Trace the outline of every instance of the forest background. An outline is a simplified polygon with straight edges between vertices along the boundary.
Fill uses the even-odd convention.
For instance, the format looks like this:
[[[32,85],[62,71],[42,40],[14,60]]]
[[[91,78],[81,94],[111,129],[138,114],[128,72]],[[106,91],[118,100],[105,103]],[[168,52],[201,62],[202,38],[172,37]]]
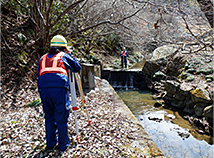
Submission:
[[[11,102],[3,108],[16,107],[19,91],[30,91],[34,92],[37,88],[37,71],[39,58],[49,50],[50,40],[53,36],[59,34],[63,35],[74,49],[73,55],[81,61],[88,62],[92,64],[101,64],[106,67],[120,68],[120,63],[119,53],[124,45],[129,53],[129,66],[144,59],[151,59],[153,50],[161,46],[171,44],[177,44],[183,54],[198,54],[205,58],[208,53],[213,51],[213,1],[209,0],[119,0],[107,1],[93,0],[70,0],[66,1],[62,0],[43,0],[39,1],[35,0],[13,0],[9,1],[5,0],[1,0],[1,102]],[[36,98],[28,96],[25,101],[28,102],[32,101]]]
[[[18,87],[23,84],[28,88],[35,89],[36,86],[34,82],[37,78],[37,67],[39,58],[44,54],[48,52],[50,40],[54,35],[59,34],[63,35],[74,49],[74,53],[75,57],[83,59],[91,63],[102,62],[103,66],[109,67],[119,64],[119,52],[124,45],[130,54],[130,63],[132,64],[139,61],[143,58],[147,59],[151,58],[152,52],[157,47],[168,44],[173,44],[180,45],[183,50],[190,45],[197,45],[198,49],[194,50],[193,54],[201,50],[213,50],[213,38],[209,38],[213,32],[213,1],[209,0],[113,0],[107,0],[103,1],[95,0],[43,0],[39,1],[35,0],[13,0],[9,1],[5,0],[1,0],[1,80],[3,87],[2,95],[8,92],[15,88],[19,89],[24,87]]]

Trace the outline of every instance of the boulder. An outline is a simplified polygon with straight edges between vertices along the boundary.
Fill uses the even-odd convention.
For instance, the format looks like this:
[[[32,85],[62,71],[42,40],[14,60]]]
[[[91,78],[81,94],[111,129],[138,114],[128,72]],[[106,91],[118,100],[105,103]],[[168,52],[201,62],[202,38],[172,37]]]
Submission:
[[[194,108],[190,107],[185,107],[183,111],[184,112],[189,113],[187,114],[193,115],[195,113]]]
[[[184,72],[184,71],[178,76],[182,79],[185,79],[191,76],[191,74],[187,72]]]
[[[191,68],[186,71],[186,73],[188,73],[192,74],[196,72],[196,69]]]
[[[167,89],[167,92],[171,94],[175,94],[179,88],[180,86],[180,84],[178,82],[170,80],[168,80],[165,82],[165,86],[164,84],[166,91]]]
[[[187,109],[188,108],[193,108],[194,106],[194,104],[192,100],[191,101],[191,97],[187,97],[184,103]]]
[[[199,102],[195,104],[194,107],[195,115],[198,117],[203,116],[203,114],[205,107],[207,107],[209,104],[203,102]]]
[[[203,111],[203,116],[208,117],[213,119],[213,105],[211,105],[206,107],[205,107]]]
[[[191,100],[190,96],[190,92],[188,91],[192,90],[192,87],[185,83],[179,84],[178,82],[170,80],[167,80],[164,85],[166,90],[167,90],[167,95],[165,95],[163,99],[168,103],[175,107],[182,108],[186,106],[186,101],[188,104],[188,102],[187,98]]]
[[[180,85],[180,93],[182,93],[182,95],[186,96],[190,95],[190,91],[193,90],[193,87],[188,84],[184,82]]]
[[[197,88],[202,89],[207,89],[208,88],[208,84],[207,86],[206,81],[200,80],[198,84],[197,83]]]
[[[180,89],[176,91],[175,95],[175,99],[180,100],[182,100],[184,105],[182,106],[188,106],[185,104],[189,104],[189,101],[191,101],[190,93],[191,95],[190,91],[194,88],[190,86],[184,82],[184,84],[183,82],[180,86]]]
[[[182,93],[184,92],[180,89],[175,93],[175,99],[180,100],[181,100],[185,101],[187,96],[188,95],[183,95],[186,93]]]
[[[210,104],[212,104],[212,100],[210,99],[208,91],[204,90],[206,89],[196,88],[198,89],[192,90],[190,91],[191,95],[191,97],[194,103],[202,102]]]
[[[157,48],[152,52],[152,56],[151,60],[156,60],[163,59],[171,55],[177,51],[179,47],[180,46],[174,45],[163,45],[165,46],[161,46]]]
[[[145,77],[145,80],[148,87],[151,86],[151,76],[159,69],[160,65],[158,62],[154,61],[146,61],[143,68],[142,67],[142,72]]]
[[[214,79],[214,75],[208,75],[205,77],[206,81],[210,80],[208,81],[213,81]]]
[[[152,74],[158,70],[160,66],[160,64],[158,62],[154,61],[146,61],[143,68],[142,69],[143,72],[147,74]]]
[[[180,84],[178,82],[170,80],[167,80],[164,85],[167,92],[166,95],[163,96],[163,98],[166,104],[168,104],[174,107],[180,108],[184,108],[184,110],[183,111],[190,114],[195,114],[195,115],[200,117],[203,116],[204,110],[204,109],[212,103],[212,101],[210,98],[209,93],[204,89],[208,86],[205,84],[201,83],[197,86],[201,87],[193,90],[193,87],[189,84],[185,82],[184,82]]]
[[[195,80],[195,79],[194,75],[189,75],[185,80],[186,82],[190,82],[194,80]]]
[[[164,79],[166,76],[163,72],[159,71],[157,72],[153,75],[153,79],[159,81],[162,79]]]
[[[184,101],[182,100],[173,99],[173,102],[172,100],[171,104],[173,107],[182,108],[185,106],[184,103]]]
[[[164,96],[163,94],[163,100],[164,100],[166,104],[171,104],[171,103],[173,100],[174,99],[172,94],[168,93],[167,92]]]
[[[200,74],[201,73],[205,75],[208,75],[213,74],[213,69],[208,69],[210,68],[206,69],[208,68],[201,68],[197,70],[196,69],[196,74]]]

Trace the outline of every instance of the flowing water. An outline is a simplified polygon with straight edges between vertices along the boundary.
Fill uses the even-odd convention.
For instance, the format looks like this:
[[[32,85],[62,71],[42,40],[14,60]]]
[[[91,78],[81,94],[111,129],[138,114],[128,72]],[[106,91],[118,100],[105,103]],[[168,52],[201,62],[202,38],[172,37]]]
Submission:
[[[139,121],[144,128],[166,157],[171,158],[214,158],[214,150],[213,139],[211,136],[199,134],[197,131],[197,129],[186,120],[182,118],[182,113],[179,111],[173,111],[168,108],[160,107],[154,107],[155,100],[152,99],[150,92],[142,91],[117,91],[117,92],[121,98],[130,109],[135,116]],[[154,117],[157,120],[153,120]]]

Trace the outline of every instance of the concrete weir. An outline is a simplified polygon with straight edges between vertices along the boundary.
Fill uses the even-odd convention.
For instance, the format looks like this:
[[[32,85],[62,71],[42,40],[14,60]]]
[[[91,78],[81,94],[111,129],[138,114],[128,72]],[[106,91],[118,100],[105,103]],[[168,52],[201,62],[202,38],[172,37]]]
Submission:
[[[146,85],[143,73],[142,74],[142,69],[131,69],[122,71],[118,69],[103,69],[101,73],[101,77],[102,79],[106,79],[111,85],[114,88],[128,88],[132,89],[136,88],[141,89],[145,89],[147,88]]]

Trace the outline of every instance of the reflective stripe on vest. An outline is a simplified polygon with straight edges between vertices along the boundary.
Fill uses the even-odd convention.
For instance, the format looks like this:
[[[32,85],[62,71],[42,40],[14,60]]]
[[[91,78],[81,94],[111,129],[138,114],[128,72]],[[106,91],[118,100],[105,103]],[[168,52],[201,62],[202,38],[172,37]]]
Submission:
[[[122,56],[126,56],[126,51],[122,51]]]
[[[40,76],[47,73],[60,73],[66,75],[68,78],[68,74],[62,60],[62,58],[65,53],[61,52],[59,53],[58,53],[51,58],[48,58],[48,54],[46,54],[41,58],[40,65]]]

